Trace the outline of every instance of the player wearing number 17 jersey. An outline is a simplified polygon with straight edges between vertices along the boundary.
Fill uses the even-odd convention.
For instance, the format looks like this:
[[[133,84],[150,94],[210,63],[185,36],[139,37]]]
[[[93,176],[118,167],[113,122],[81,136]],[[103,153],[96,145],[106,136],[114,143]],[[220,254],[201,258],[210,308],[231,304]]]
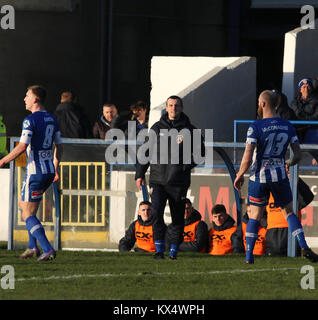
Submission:
[[[58,128],[58,124],[54,116],[45,110],[43,105],[46,95],[46,90],[40,86],[36,85],[28,88],[25,99],[24,98],[26,109],[33,113],[24,119],[21,137],[19,143],[7,156],[0,160],[0,167],[9,162],[15,159],[21,154],[26,151],[27,155],[27,165],[25,178],[23,183],[21,200],[18,204],[22,211],[22,217],[26,224],[29,236],[29,244],[28,249],[19,257],[24,258],[29,258],[33,256],[40,256],[38,260],[43,261],[55,258],[55,252],[48,240],[41,222],[37,219],[36,214],[44,192],[51,184],[59,178],[57,169],[62,155],[62,149],[60,133]],[[39,254],[39,250],[37,246],[37,241],[39,242],[43,251],[42,255]],[[53,144],[55,144],[55,149],[53,154]]]
[[[301,154],[299,142],[293,126],[287,121],[277,117],[275,110],[278,101],[276,93],[267,90],[260,93],[259,100],[258,113],[262,120],[258,120],[253,123],[248,130],[245,150],[241,164],[240,169],[234,182],[234,187],[239,191],[244,182],[244,175],[250,167],[250,176],[248,188],[248,201],[251,210],[246,230],[246,263],[254,263],[253,251],[258,234],[259,222],[267,205],[270,193],[272,193],[275,202],[275,206],[281,207],[284,215],[293,234],[296,238],[301,248],[304,256],[314,262],[318,262],[318,257],[307,245],[301,223],[298,218],[293,212],[293,207],[292,194],[285,167],[285,164],[292,166],[298,163],[301,158]],[[286,152],[289,143],[293,151],[293,158],[285,161]]]

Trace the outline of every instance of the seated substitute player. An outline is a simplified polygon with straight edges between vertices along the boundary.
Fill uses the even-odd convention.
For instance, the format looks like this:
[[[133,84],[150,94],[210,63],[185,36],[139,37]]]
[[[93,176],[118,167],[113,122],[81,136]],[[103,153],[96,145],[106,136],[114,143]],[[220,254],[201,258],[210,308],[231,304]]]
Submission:
[[[183,235],[183,242],[179,246],[179,252],[199,252],[203,253],[207,251],[208,237],[208,229],[207,224],[203,221],[200,213],[194,208],[190,199],[186,198],[185,201],[185,208],[184,221],[185,223]],[[168,225],[166,236],[167,241],[166,242],[166,248],[170,248],[169,233],[170,235],[171,230]]]
[[[232,244],[234,253],[245,253],[246,249],[246,229],[249,218],[250,212],[250,205],[247,205],[247,212],[243,215],[241,224],[238,227],[234,235],[234,244]],[[260,224],[258,230],[258,237],[256,240],[253,252],[253,254],[258,256],[265,255],[267,242],[266,243],[267,221],[267,217],[265,213],[260,221]]]
[[[258,101],[258,113],[261,119],[253,122],[248,130],[245,150],[239,171],[234,182],[234,187],[239,191],[244,183],[244,175],[251,166],[248,190],[248,202],[251,207],[250,217],[246,229],[246,257],[245,262],[249,264],[254,263],[254,257],[253,252],[258,233],[259,221],[268,202],[269,194],[272,193],[276,206],[280,206],[287,221],[292,233],[296,238],[301,248],[303,256],[313,262],[318,262],[318,255],[313,252],[308,246],[306,242],[302,226],[298,218],[293,211],[293,207],[292,194],[285,167],[285,158],[288,145],[290,144],[293,152],[293,158],[286,161],[288,167],[295,165],[301,160],[301,152],[299,142],[294,127],[287,121],[277,117],[275,110],[277,103],[277,97],[271,90],[265,90],[260,95]]]
[[[54,259],[56,254],[48,240],[41,222],[37,219],[36,214],[44,192],[53,182],[59,179],[57,170],[62,154],[62,149],[60,133],[57,122],[53,115],[46,111],[43,106],[46,96],[46,90],[39,85],[29,86],[24,100],[26,109],[32,113],[24,119],[22,133],[19,143],[7,156],[0,160],[0,167],[15,159],[21,154],[26,151],[27,155],[27,163],[25,179],[23,183],[21,200],[18,205],[22,210],[22,217],[26,224],[29,236],[29,243],[28,248],[20,257],[24,259],[39,255],[38,261],[44,261]],[[41,255],[37,246],[37,241],[39,242],[43,251]],[[55,143],[54,156],[52,151],[53,143]]]
[[[267,220],[268,224],[266,236],[266,254],[271,256],[276,255],[287,256],[288,238],[288,224],[286,220],[280,207],[276,207],[274,201],[272,194],[271,194],[266,208],[267,216]],[[311,191],[308,185],[299,177],[298,182],[298,217],[301,221],[301,210],[306,207],[313,201],[314,195]],[[296,255],[301,255],[300,247],[296,244]]]
[[[235,221],[230,215],[226,213],[226,209],[224,205],[220,204],[216,204],[212,209],[211,214],[212,212],[212,223],[213,225],[209,232],[209,246],[208,253],[212,255],[224,255],[228,254],[233,253],[233,246],[232,246],[234,239],[234,234],[237,229],[235,225]]]
[[[120,240],[119,245],[119,251],[129,251],[133,248],[136,242],[135,251],[148,252],[156,252],[155,243],[153,239],[153,221],[152,204],[148,201],[143,201],[139,203],[138,215],[138,219],[131,223],[129,227],[126,231],[125,236]]]

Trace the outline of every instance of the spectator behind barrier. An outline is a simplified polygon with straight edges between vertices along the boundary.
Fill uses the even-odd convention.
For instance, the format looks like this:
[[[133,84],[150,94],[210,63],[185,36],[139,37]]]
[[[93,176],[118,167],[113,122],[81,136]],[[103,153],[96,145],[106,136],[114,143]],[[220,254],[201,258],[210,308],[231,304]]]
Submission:
[[[93,129],[93,137],[99,139],[105,139],[105,136],[108,130],[114,128],[125,130],[126,126],[122,120],[118,112],[116,105],[110,102],[103,103],[102,114],[99,118],[94,124]]]
[[[185,213],[184,215],[185,223],[183,235],[183,242],[179,246],[179,252],[198,252],[205,253],[207,248],[208,242],[208,229],[207,224],[203,221],[200,213],[194,208],[190,199],[186,198],[185,201]],[[172,229],[168,227],[166,237],[167,241],[166,242],[166,248],[170,248],[169,235]]]
[[[281,118],[287,120],[295,120],[297,119],[293,109],[290,108],[288,104],[288,100],[285,94],[284,94],[278,90],[274,89],[273,92],[276,93],[277,97],[277,104],[275,108],[277,115]]]
[[[149,128],[148,127],[147,114],[148,109],[146,104],[142,101],[138,101],[138,102],[132,105],[131,105],[130,109],[132,113],[132,115],[130,121],[134,121],[135,122],[136,130],[136,136],[141,130]],[[125,133],[127,137],[129,133],[128,130],[130,128],[127,128]]]
[[[228,254],[233,253],[232,243],[234,239],[233,235],[237,228],[234,220],[228,213],[227,215],[224,205],[220,204],[216,204],[212,209],[211,214],[212,212],[212,223],[213,225],[209,232],[209,246],[208,253],[212,255],[224,255]]]
[[[132,140],[136,139],[137,142],[139,142],[143,143],[145,141],[143,139],[139,140],[137,139],[140,132],[148,129],[147,113],[148,109],[146,103],[141,100],[130,106],[131,114],[132,112],[131,118],[127,124],[127,126],[125,130],[125,138],[128,140],[132,139]],[[128,150],[128,145],[126,145],[126,151],[129,155],[130,154]],[[136,148],[136,152],[137,152],[140,146],[141,145],[137,145]],[[132,157],[134,157],[134,154],[131,154]]]
[[[64,91],[61,95],[60,104],[56,108],[54,114],[59,124],[59,128],[61,133],[61,136],[65,138],[91,138],[91,129],[89,119],[83,113],[80,106],[76,102],[77,99],[74,94],[70,91]]]
[[[314,78],[312,82],[313,82],[313,91],[318,94],[318,77],[317,77],[315,78]]]
[[[317,93],[313,91],[313,84],[311,78],[304,78],[299,82],[298,87],[298,93],[294,99],[291,103],[291,108],[294,110],[297,120],[304,121],[318,121],[318,97]],[[297,134],[299,138],[301,143],[305,142],[305,137],[308,129],[313,128],[317,128],[317,126],[309,125],[297,125]]]
[[[267,88],[271,89],[272,92],[275,93],[275,99],[276,101],[275,106],[276,114],[281,118],[287,120],[297,120],[297,118],[294,112],[290,107],[288,103],[288,100],[286,95],[278,89],[277,90],[277,85],[273,82],[269,82],[267,86]],[[261,118],[258,114],[256,119],[260,120]]]

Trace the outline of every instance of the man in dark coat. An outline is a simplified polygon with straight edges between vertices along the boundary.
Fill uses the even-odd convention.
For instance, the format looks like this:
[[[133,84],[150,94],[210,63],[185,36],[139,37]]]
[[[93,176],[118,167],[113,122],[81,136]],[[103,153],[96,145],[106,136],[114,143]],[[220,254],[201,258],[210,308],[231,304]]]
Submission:
[[[281,92],[277,90],[273,90],[277,95],[277,106],[275,107],[277,115],[281,118],[287,120],[297,120],[296,116],[293,110],[289,107],[288,102],[286,95]]]
[[[93,137],[99,139],[105,139],[106,134],[109,129],[118,129],[125,130],[124,122],[119,114],[116,106],[112,103],[104,103],[102,111],[102,114],[98,120],[94,123],[93,128]]]
[[[130,121],[133,121],[135,125],[136,131],[137,136],[139,132],[144,129],[148,129],[147,112],[147,108],[146,104],[142,101],[138,101],[138,102],[132,105],[131,105],[130,109],[132,113],[132,116]],[[129,136],[128,127],[126,131],[126,136]]]
[[[152,147],[149,151],[151,161],[141,164],[138,158],[136,169],[136,176],[135,176],[137,188],[140,190],[145,178],[145,173],[150,165],[150,176],[149,181],[151,197],[155,219],[154,226],[154,238],[157,252],[155,256],[156,259],[163,259],[165,247],[164,228],[164,221],[163,217],[167,199],[169,204],[172,221],[170,228],[171,234],[170,259],[176,259],[179,245],[183,239],[185,200],[190,183],[191,177],[191,169],[197,165],[194,160],[195,156],[199,154],[203,155],[204,151],[204,147],[203,138],[200,145],[193,146],[193,132],[195,128],[191,123],[189,119],[183,112],[183,104],[181,98],[177,96],[170,96],[166,102],[166,113],[161,116],[160,120],[153,125],[150,130],[150,136],[155,134],[155,139],[150,144]],[[184,147],[188,146],[191,145],[187,152],[183,152]],[[201,147],[200,151],[193,149]]]
[[[61,94],[61,98],[60,103],[56,108],[54,114],[59,124],[60,131],[62,137],[67,138],[91,138],[91,129],[89,121],[87,117],[82,113],[80,106],[74,103],[75,98],[73,93],[70,91],[66,91]]]

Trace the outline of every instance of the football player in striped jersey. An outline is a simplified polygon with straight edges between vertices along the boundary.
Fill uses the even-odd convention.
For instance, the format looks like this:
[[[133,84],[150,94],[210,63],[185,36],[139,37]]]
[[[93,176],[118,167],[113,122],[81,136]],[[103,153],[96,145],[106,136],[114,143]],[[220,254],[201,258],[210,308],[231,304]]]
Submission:
[[[46,97],[46,90],[41,86],[35,85],[28,88],[26,95],[24,99],[26,109],[32,113],[24,119],[22,127],[22,132],[19,143],[7,156],[0,160],[0,167],[13,160],[26,151],[27,157],[26,175],[23,183],[21,200],[18,204],[22,211],[22,217],[26,224],[29,236],[29,245],[26,251],[20,257],[25,259],[35,256],[39,256],[38,261],[43,261],[55,258],[56,253],[47,239],[43,226],[36,216],[44,191],[51,185],[53,181],[57,181],[59,177],[57,169],[62,156],[63,151],[61,141],[61,137],[57,122],[53,115],[46,111],[43,104]],[[43,251],[41,255],[37,245],[37,241],[39,242]]]
[[[262,120],[257,120],[252,123],[248,130],[245,150],[239,171],[234,182],[234,187],[239,191],[244,182],[244,175],[250,168],[250,175],[248,187],[248,203],[251,209],[249,220],[246,229],[246,264],[254,263],[253,251],[258,234],[259,222],[268,203],[270,192],[273,196],[275,201],[275,206],[281,207],[284,215],[293,234],[296,238],[302,250],[302,254],[307,258],[313,262],[318,262],[318,255],[313,252],[308,246],[306,242],[303,229],[300,221],[293,211],[293,205],[292,194],[285,166],[292,166],[298,163],[301,159],[301,152],[299,142],[294,127],[286,120],[280,118],[276,115],[275,108],[278,102],[278,97],[276,93],[269,90],[265,90],[260,95],[258,101],[258,114]],[[292,147],[293,157],[285,162],[285,158],[288,145]]]

